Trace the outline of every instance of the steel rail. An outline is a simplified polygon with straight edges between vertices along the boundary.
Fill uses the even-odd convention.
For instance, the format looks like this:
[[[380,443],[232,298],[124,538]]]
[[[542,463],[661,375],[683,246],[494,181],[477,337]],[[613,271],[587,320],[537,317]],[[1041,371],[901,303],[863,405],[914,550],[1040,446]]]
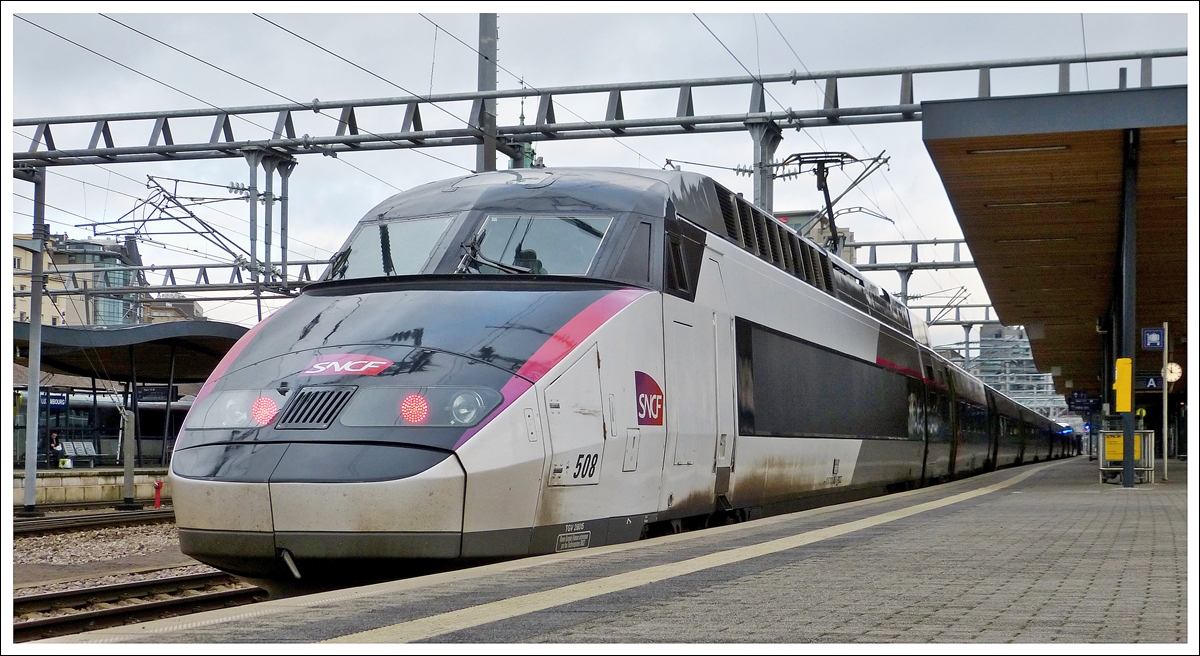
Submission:
[[[122,502],[118,500],[112,500],[110,501],[92,501],[49,503],[38,503],[38,509],[45,512],[58,512],[75,510],[112,509],[117,504]],[[169,505],[169,499],[163,499],[164,505]],[[14,506],[14,511],[20,508],[19,504]],[[20,520],[22,518],[16,518],[14,521]]]
[[[103,605],[140,598],[208,588],[214,586],[237,584],[234,576],[223,573],[189,575],[13,598],[14,618],[33,613],[84,607],[83,611],[38,619],[13,622],[14,643],[70,634],[158,618],[167,613],[174,615],[249,603],[265,597],[266,592],[253,586],[161,599],[139,603],[86,610],[88,606]]]
[[[174,521],[175,516],[173,508],[164,508],[130,512],[92,513],[59,517],[25,519],[21,518],[13,518],[13,535],[21,535],[91,528]]]

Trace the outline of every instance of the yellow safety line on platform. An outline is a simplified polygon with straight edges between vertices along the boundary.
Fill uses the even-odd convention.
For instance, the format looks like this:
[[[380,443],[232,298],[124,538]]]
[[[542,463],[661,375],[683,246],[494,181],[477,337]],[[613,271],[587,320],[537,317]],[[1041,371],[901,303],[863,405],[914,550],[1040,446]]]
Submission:
[[[339,643],[405,643],[429,638],[652,583],[799,547],[887,523],[964,501],[1009,487],[1026,479],[1050,465],[1046,465],[992,485],[975,490],[858,520],[761,543],[710,554],[674,563],[660,565],[535,593],[520,596],[339,637],[325,641]]]

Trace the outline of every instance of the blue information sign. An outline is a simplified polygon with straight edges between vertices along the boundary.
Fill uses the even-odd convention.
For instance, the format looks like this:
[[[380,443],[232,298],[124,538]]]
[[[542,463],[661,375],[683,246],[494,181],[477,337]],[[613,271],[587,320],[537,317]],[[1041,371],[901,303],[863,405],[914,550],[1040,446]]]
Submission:
[[[1142,328],[1142,350],[1163,350],[1165,340],[1164,329],[1160,327],[1156,328]]]

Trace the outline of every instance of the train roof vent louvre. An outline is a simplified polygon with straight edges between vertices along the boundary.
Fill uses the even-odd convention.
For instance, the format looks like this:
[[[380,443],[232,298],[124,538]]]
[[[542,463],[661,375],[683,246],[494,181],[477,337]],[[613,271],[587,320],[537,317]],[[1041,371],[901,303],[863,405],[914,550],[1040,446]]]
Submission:
[[[744,241],[743,246],[746,250],[756,254],[761,253],[756,231],[755,232],[753,213],[751,205],[742,198],[737,198],[737,206],[741,229]]]
[[[797,238],[797,244],[801,259],[802,278],[811,285],[816,286],[816,281],[813,264],[811,259],[813,255],[810,246]]]
[[[785,270],[789,269],[788,264],[789,258],[785,249],[785,243],[779,225],[768,218],[766,224],[770,234],[773,253],[776,266]]]
[[[831,263],[827,254],[823,252],[820,255],[821,266],[825,284],[825,290],[832,294],[834,289],[833,277]]]
[[[326,429],[331,425],[357,388],[353,386],[312,386],[301,388],[285,409],[277,425],[277,429]]]
[[[804,268],[800,253],[799,239],[790,229],[783,232],[787,245],[786,253],[788,254],[790,273],[801,280],[805,280]]]
[[[767,261],[778,266],[778,255],[777,241],[772,233],[772,226],[766,215],[756,209],[755,210],[755,223],[763,235],[764,251]]]
[[[754,211],[753,215],[756,232],[756,236],[759,246],[759,255],[769,262],[773,262],[774,258],[772,251],[770,239],[767,230],[767,223],[765,215],[758,211]]]
[[[732,193],[718,186],[717,189],[717,195],[728,237],[736,244],[744,246],[744,240],[742,237]]]
[[[823,290],[828,290],[828,282],[829,277],[825,265],[825,259],[819,249],[810,247],[810,253],[812,260],[813,270],[817,288]]]

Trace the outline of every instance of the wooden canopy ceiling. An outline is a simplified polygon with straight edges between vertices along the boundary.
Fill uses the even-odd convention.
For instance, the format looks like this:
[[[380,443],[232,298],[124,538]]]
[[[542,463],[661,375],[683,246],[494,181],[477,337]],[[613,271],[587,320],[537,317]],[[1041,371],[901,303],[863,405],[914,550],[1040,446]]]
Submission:
[[[1172,326],[1170,360],[1186,363],[1187,272],[1187,199],[1186,86],[1091,93],[930,103],[923,105],[924,138],[998,316],[1005,325],[1025,325],[1039,372],[1062,371],[1053,378],[1060,394],[1081,389],[1099,397],[1104,369],[1103,341],[1115,336],[1099,332],[1114,299],[1120,259],[1122,216],[1123,141],[1126,129],[1138,127],[1140,140],[1137,187],[1137,260],[1136,327]],[[1139,373],[1159,373],[1160,353],[1139,352],[1134,362]],[[1174,391],[1182,391],[1187,371]]]

